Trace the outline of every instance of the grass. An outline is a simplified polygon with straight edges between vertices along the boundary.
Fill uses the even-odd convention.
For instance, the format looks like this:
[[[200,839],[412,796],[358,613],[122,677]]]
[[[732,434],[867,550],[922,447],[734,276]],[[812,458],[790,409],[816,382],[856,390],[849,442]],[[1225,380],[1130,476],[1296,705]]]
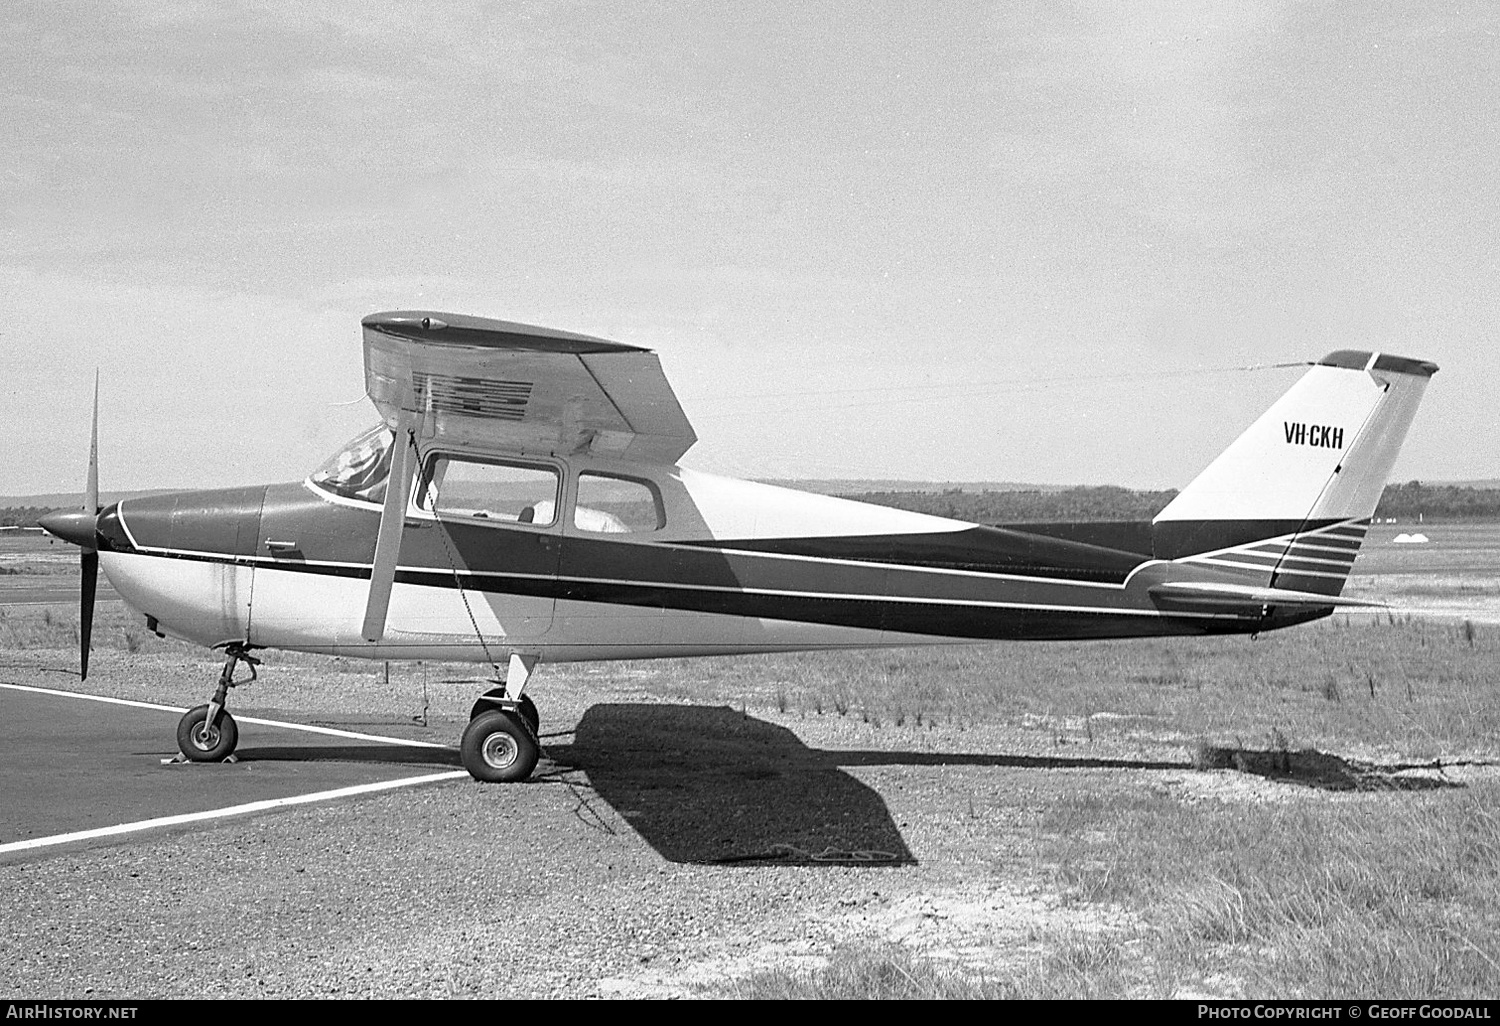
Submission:
[[[1043,931],[1029,956],[1005,967],[963,968],[896,944],[845,944],[820,970],[768,970],[710,989],[715,996],[746,998],[1058,998],[1211,997],[1488,999],[1500,988],[1500,822],[1488,794],[1451,791],[1437,798],[1411,795],[1397,805],[1358,800],[1332,807],[1298,802],[1261,805],[1185,805],[1172,797],[1103,798],[1086,794],[1055,804],[1042,817],[1035,854],[1066,903],[1083,908],[1130,910],[1121,927]]]
[[[1191,800],[1176,792],[1122,786],[1101,794],[1091,784],[1031,811],[1034,835],[1033,867],[1070,908],[1111,910],[1100,930],[1047,929],[1006,965],[964,966],[902,946],[846,943],[821,970],[760,972],[714,989],[721,996],[903,998],[1256,996],[1487,997],[1500,990],[1500,826],[1493,784],[1338,795],[1315,787],[1287,788],[1270,801]],[[1027,644],[546,667],[537,692],[548,686],[731,707],[771,719],[817,718],[888,737],[1000,725],[1048,733],[1055,741],[1087,746],[1139,739],[1196,751],[1203,766],[1242,766],[1258,754],[1274,775],[1323,754],[1390,761],[1493,756],[1500,720],[1500,631],[1490,625],[1361,613],[1261,637]],[[285,665],[275,699],[295,706],[322,686],[294,669],[305,664],[349,676],[336,690],[339,702],[409,704],[409,695],[381,699],[379,663],[269,652],[268,669]],[[51,650],[71,660],[77,644],[77,612],[60,607],[0,607],[0,651]],[[133,660],[162,656],[215,663],[212,653],[148,634],[134,617],[113,604],[100,607],[93,647]],[[402,686],[451,684],[443,678],[479,676],[484,667],[406,669]],[[472,687],[452,683],[454,707],[468,708]]]
[[[1317,787],[1288,791],[1271,801],[1186,801],[1175,793],[1079,794],[1047,807],[1038,820],[1035,860],[1068,903],[1080,909],[1128,910],[1125,927],[1094,932],[1055,930],[1041,935],[1031,960],[996,968],[961,968],[902,947],[864,943],[843,946],[823,970],[758,973],[713,993],[739,997],[1012,997],[1033,998],[1217,996],[1485,998],[1500,990],[1500,825],[1493,784],[1415,790],[1412,781],[1386,775],[1379,795],[1333,795],[1313,773],[1302,778]],[[1500,717],[1500,649],[1494,628],[1467,621],[1456,624],[1384,615],[1336,619],[1256,639],[1198,639],[1041,645],[766,658],[783,703],[796,715],[837,715],[834,698],[847,693],[887,729],[902,729],[891,711],[921,703],[925,717],[960,725],[1033,722],[1082,744],[1110,734],[1198,738],[1197,750],[1244,769],[1256,756],[1272,777],[1356,751],[1399,761],[1467,756],[1493,758]],[[741,668],[728,680],[711,675],[709,688],[749,686]]]
[[[1489,748],[1500,731],[1500,638],[1491,626],[1369,615],[1335,619],[1255,638],[1180,638],[1100,642],[1011,643],[966,647],[657,662],[643,680],[643,687],[680,700],[740,705],[797,717],[849,717],[888,730],[924,731],[938,725],[960,728],[988,724],[1044,723],[1071,741],[1148,732],[1228,742],[1277,734],[1292,748],[1356,745],[1422,759]],[[573,674],[569,667],[554,667],[548,673]]]
[[[757,973],[714,990],[715,996],[732,998],[780,1000],[1001,999],[1021,996],[1012,985],[976,974],[954,972],[899,945],[848,946],[836,952],[827,967],[813,972],[774,970]]]
[[[1151,990],[1163,997],[1231,973],[1243,994],[1307,998],[1339,996],[1477,998],[1495,994],[1500,977],[1500,821],[1484,793],[1407,794],[1396,800],[1185,808],[1175,800],[1150,796],[1104,802],[1086,796],[1058,804],[1045,817],[1038,855],[1054,868],[1058,889],[1072,901],[1137,908],[1141,923],[1128,939],[1142,946],[1135,959],[1151,971]]]

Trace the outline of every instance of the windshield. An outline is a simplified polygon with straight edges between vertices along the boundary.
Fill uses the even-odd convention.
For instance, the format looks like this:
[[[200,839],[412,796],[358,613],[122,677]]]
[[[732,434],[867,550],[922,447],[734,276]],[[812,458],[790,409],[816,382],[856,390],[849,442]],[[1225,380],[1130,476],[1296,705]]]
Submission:
[[[342,497],[379,503],[384,501],[386,485],[390,470],[393,432],[382,424],[366,430],[338,451],[310,475],[309,480],[315,486]]]

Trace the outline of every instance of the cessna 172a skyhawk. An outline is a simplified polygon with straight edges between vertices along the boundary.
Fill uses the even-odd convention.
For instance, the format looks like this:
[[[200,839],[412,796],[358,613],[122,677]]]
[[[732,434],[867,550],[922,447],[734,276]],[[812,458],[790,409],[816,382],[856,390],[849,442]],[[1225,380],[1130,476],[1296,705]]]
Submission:
[[[1150,522],[980,525],[694,472],[676,464],[697,438],[651,351],[584,335],[446,313],[389,312],[363,319],[366,387],[382,419],[301,482],[133,498],[100,509],[93,456],[86,510],[46,517],[45,529],[84,548],[83,673],[97,566],[152,630],[227,651],[214,698],[184,715],[176,736],[187,759],[222,760],[236,748],[237,729],[225,706],[237,663],[268,647],[376,659],[484,661],[507,666],[502,683],[477,701],[461,743],[462,763],[480,781],[528,778],[538,758],[537,711],[524,690],[537,663],[948,643],[990,639],[1065,639],[1260,632],[1313,620],[1356,601],[1339,596],[1434,364],[1385,354],[1342,350],[1326,356]]]

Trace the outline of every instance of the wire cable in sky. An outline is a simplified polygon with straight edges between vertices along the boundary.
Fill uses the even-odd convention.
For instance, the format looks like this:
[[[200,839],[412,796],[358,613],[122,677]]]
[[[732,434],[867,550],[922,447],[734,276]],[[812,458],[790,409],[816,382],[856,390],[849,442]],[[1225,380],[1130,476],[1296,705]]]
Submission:
[[[938,395],[966,398],[977,398],[1037,390],[1054,386],[1106,382],[1137,381],[1159,381],[1163,379],[1302,367],[1308,365],[1307,361],[1114,374],[1072,375],[1032,378],[1020,378],[958,383],[908,384],[885,386],[870,386],[699,397],[692,397],[691,401],[719,404],[739,400],[761,400],[924,390],[927,394],[890,397],[864,402],[819,405],[821,410],[841,410],[930,401]],[[695,418],[708,419],[795,412],[794,408],[769,409],[759,406],[754,411],[720,410],[693,413]]]

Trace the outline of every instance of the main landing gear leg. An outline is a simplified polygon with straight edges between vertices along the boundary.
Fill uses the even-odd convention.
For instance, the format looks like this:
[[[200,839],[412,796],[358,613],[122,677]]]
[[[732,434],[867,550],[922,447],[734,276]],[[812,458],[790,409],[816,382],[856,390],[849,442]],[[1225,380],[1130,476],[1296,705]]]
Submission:
[[[540,754],[538,738],[539,716],[535,706],[523,691],[539,660],[538,656],[513,653],[510,658],[505,686],[488,692],[476,702],[471,712],[471,720],[462,737],[460,748],[463,765],[475,779],[484,782],[515,782],[527,779],[534,769]]]
[[[235,750],[238,740],[237,725],[226,709],[228,691],[235,686],[255,680],[259,660],[249,654],[249,646],[235,641],[226,646],[226,659],[213,697],[209,703],[189,710],[179,721],[176,734],[180,751],[187,760],[197,762],[219,762],[229,758]],[[236,682],[234,675],[236,664],[243,661],[250,669],[250,678]]]

